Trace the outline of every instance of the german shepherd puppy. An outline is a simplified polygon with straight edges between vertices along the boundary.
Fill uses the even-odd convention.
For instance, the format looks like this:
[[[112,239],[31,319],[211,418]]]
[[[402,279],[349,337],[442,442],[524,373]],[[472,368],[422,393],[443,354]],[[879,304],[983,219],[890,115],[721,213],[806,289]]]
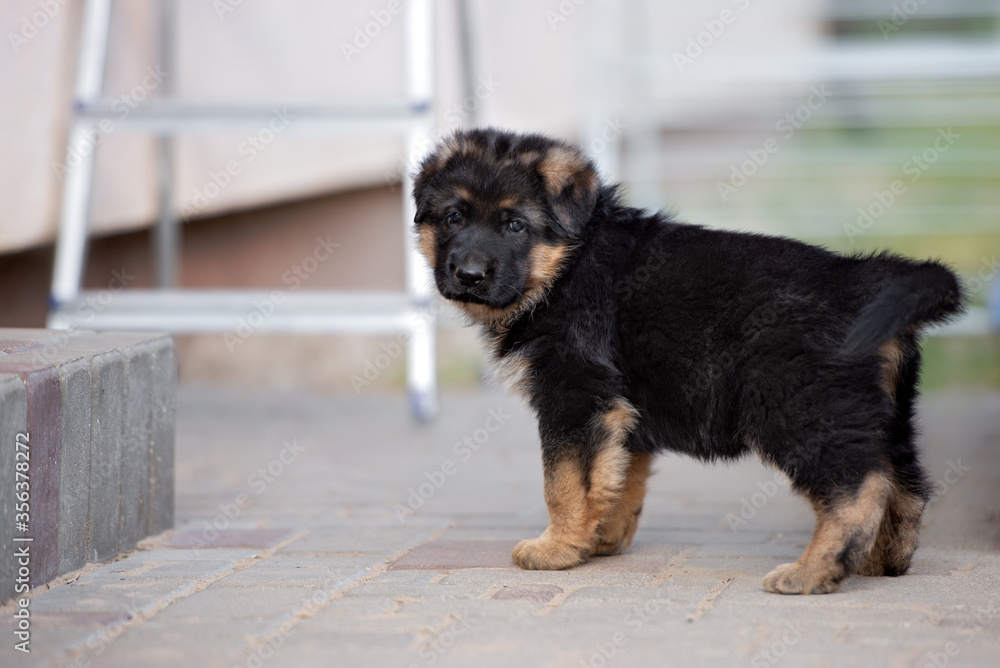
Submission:
[[[919,329],[959,314],[964,297],[955,275],[936,261],[917,262],[887,253],[847,257],[789,239],[708,229],[622,205],[614,186],[602,185],[593,165],[577,148],[543,136],[480,129],[456,132],[423,160],[415,181],[416,231],[440,292],[482,327],[503,378],[526,398],[538,417],[549,525],[542,536],[521,542],[513,551],[513,562],[526,569],[566,569],[597,555],[614,555],[630,547],[642,507],[653,454],[666,449],[708,460],[731,460],[751,453],[785,473],[817,513],[813,538],[797,562],[777,566],[763,581],[766,591],[794,594],[832,593],[849,574],[898,576],[908,570],[929,488],[914,445],[913,413],[920,362]]]

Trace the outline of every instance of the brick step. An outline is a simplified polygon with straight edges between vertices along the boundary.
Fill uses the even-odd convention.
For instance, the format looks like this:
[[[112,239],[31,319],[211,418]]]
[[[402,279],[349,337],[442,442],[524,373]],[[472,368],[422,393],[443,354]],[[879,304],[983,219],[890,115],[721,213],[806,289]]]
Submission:
[[[20,564],[17,555],[27,546],[30,555],[28,583],[33,588],[90,562],[106,562],[133,548],[139,540],[172,527],[174,519],[174,421],[177,371],[172,338],[159,333],[0,329],[0,602],[15,596]],[[24,468],[24,448],[17,445],[27,441],[28,489],[30,495],[26,532],[17,514],[19,473],[17,466]]]

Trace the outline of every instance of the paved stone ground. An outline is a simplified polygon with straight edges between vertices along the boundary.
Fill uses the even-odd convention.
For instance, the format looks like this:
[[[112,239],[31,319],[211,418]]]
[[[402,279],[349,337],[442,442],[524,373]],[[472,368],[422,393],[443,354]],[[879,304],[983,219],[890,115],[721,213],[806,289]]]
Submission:
[[[837,595],[789,598],[761,591],[761,578],[776,564],[795,559],[808,541],[813,519],[805,503],[774,483],[774,475],[755,462],[710,467],[678,457],[661,457],[634,547],[623,556],[600,558],[568,572],[525,572],[510,565],[509,552],[518,540],[538,534],[546,523],[537,440],[532,419],[515,401],[490,391],[445,395],[444,417],[431,426],[414,426],[402,399],[239,396],[189,389],[180,394],[177,463],[178,531],[160,535],[118,562],[84,570],[32,597],[30,656],[13,651],[11,607],[2,608],[2,666],[460,666],[899,666],[1000,666],[1000,395],[948,392],[923,400],[926,461],[942,492],[926,515],[924,535],[910,574],[900,578],[851,578]]]

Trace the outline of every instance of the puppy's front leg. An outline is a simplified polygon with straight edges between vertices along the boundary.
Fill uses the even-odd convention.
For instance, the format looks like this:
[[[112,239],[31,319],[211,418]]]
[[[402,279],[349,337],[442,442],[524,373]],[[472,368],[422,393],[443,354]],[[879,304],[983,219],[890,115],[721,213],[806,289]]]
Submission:
[[[598,454],[589,465],[582,462],[578,452],[557,451],[544,457],[545,497],[549,515],[549,526],[540,537],[523,541],[515,547],[512,557],[515,563],[525,569],[554,570],[569,568],[582,563],[596,551],[598,542],[598,527],[605,516],[609,513],[621,496],[625,478],[624,471],[628,461],[628,454],[621,446]]]
[[[547,444],[543,451],[545,498],[549,514],[549,526],[540,537],[523,541],[515,547],[512,557],[515,563],[525,569],[558,570],[578,565],[597,552],[602,543],[600,524],[614,517],[625,490],[632,457],[624,446],[625,439],[635,422],[635,411],[623,401],[618,401],[592,423],[593,439],[576,447]]]

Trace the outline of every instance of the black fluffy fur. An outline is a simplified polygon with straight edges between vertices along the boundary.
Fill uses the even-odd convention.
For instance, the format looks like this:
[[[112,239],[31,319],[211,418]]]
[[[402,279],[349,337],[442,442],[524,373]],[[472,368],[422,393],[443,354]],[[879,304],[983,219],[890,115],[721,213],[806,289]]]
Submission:
[[[417,225],[436,227],[435,277],[443,295],[459,302],[508,309],[523,296],[529,250],[537,244],[566,244],[569,259],[542,299],[500,321],[483,323],[498,359],[520,355],[529,367],[527,395],[538,417],[543,449],[549,454],[570,448],[584,461],[593,457],[593,420],[618,397],[625,398],[640,416],[625,445],[632,452],[676,451],[705,460],[732,459],[753,453],[787,473],[796,490],[825,501],[856,490],[869,472],[880,471],[924,499],[928,491],[913,442],[912,414],[920,363],[918,339],[921,326],[943,322],[962,310],[962,293],[954,274],[937,262],[918,262],[889,253],[845,256],[790,239],[710,229],[624,206],[614,187],[578,180],[554,198],[542,175],[511,161],[521,152],[573,148],[545,137],[479,129],[459,136],[481,148],[443,161],[429,156],[416,180]],[[471,251],[489,268],[485,282],[467,289],[454,281],[455,266]],[[887,391],[881,347],[897,337],[905,354],[891,392]],[[510,195],[524,204],[509,211],[492,211],[487,204]],[[513,215],[527,221],[528,231],[515,235],[504,227]],[[561,219],[553,199],[574,201],[570,220]],[[458,187],[471,190],[486,204],[454,200]],[[462,223],[455,228],[443,220],[454,207],[461,209]],[[581,157],[584,172],[594,167]]]

